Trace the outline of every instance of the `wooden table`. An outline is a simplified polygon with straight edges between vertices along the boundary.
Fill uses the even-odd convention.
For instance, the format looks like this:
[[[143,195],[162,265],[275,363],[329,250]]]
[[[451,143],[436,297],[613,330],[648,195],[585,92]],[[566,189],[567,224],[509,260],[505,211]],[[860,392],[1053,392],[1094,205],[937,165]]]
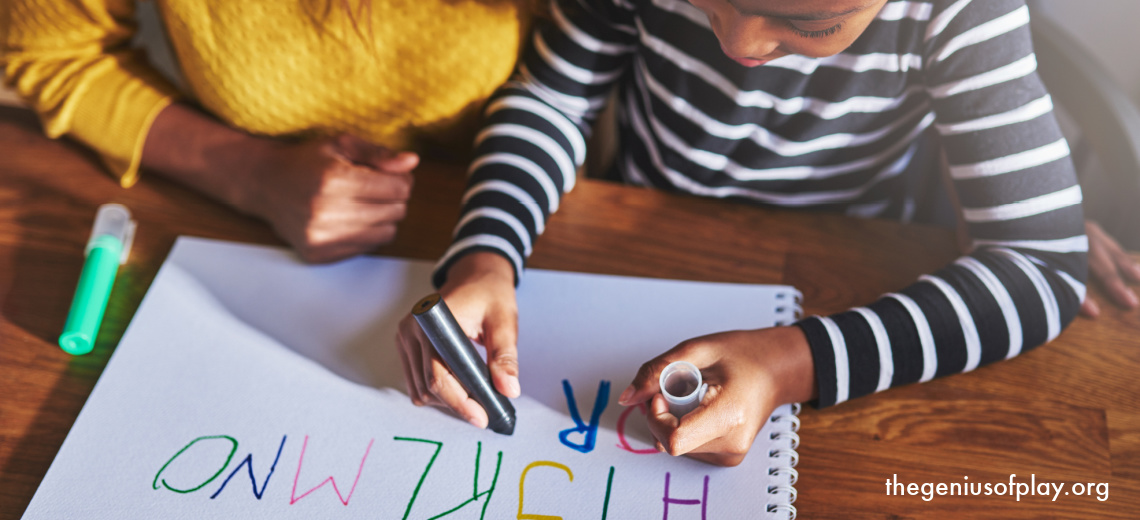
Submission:
[[[805,409],[803,416],[798,509],[802,518],[1136,518],[1140,509],[1140,357],[1140,316],[1102,304],[1106,311],[1099,320],[1078,319],[1058,340],[1014,360],[921,385],[912,385],[824,410]],[[92,155],[72,144],[44,139],[34,118],[26,111],[0,108],[0,518],[17,518],[27,505],[176,237],[183,234],[279,245],[266,226],[160,179],[150,178],[125,191],[98,168]],[[533,267],[614,274],[714,281],[792,284],[803,291],[807,313],[829,313],[867,302],[939,267],[958,254],[951,231],[830,215],[760,209],[583,180],[551,221],[531,260]],[[55,346],[79,272],[95,207],[110,201],[130,206],[140,224],[131,259],[122,271],[95,351],[87,356],[71,357]],[[396,241],[378,253],[435,260],[446,248],[463,186],[462,167],[429,163],[418,170],[413,203]],[[1108,500],[1063,495],[1055,502],[1039,497],[982,496],[948,497],[886,496],[885,480],[896,474],[900,482],[1002,482],[1035,474],[1038,481],[1110,483]]]

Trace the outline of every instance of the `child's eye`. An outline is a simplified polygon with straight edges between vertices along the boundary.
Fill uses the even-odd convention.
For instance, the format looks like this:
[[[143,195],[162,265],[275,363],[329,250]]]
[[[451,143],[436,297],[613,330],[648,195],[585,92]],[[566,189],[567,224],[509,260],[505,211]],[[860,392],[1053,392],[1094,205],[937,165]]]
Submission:
[[[801,29],[792,25],[791,28],[799,36],[807,38],[825,38],[835,34],[842,28],[842,22],[826,29],[810,31]]]

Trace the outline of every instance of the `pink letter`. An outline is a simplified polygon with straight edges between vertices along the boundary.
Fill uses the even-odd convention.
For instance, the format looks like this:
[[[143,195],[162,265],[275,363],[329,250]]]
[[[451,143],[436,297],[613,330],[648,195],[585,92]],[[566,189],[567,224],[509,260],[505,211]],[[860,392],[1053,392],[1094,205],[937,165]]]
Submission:
[[[626,420],[635,408],[640,410],[644,416],[647,412],[644,403],[640,403],[635,406],[627,407],[619,416],[616,427],[619,443],[617,446],[622,449],[635,454],[654,454],[659,453],[655,448],[641,449],[636,449],[631,446],[627,440],[624,433]]]
[[[342,496],[332,475],[316,486],[310,489],[299,496],[296,495],[297,485],[301,471],[309,436],[307,434],[304,440],[291,495],[290,505],[294,504],[298,501],[321,487],[327,483],[331,483],[335,493],[343,505],[347,506],[351,497],[360,478],[364,465],[374,441],[374,438],[370,440],[362,458],[353,484],[347,497]]]

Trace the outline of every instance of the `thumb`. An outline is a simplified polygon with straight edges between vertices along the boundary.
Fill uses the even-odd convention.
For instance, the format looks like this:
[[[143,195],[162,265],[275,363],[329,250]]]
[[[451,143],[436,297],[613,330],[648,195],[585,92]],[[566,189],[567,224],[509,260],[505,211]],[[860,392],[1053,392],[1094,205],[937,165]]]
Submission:
[[[716,361],[720,356],[715,343],[709,343],[706,337],[682,342],[659,356],[645,362],[634,376],[634,380],[618,398],[618,404],[624,406],[635,405],[644,401],[661,391],[661,372],[674,361],[688,361],[703,370]]]
[[[335,138],[336,150],[352,163],[368,166],[383,172],[402,174],[409,173],[419,164],[419,156],[411,152],[397,152],[385,147],[377,145],[350,134],[344,134]]]
[[[494,385],[499,392],[510,398],[516,398],[522,395],[518,377],[519,371],[517,349],[517,338],[518,332],[517,313],[510,310],[499,309],[489,311],[484,320],[483,328],[484,336],[484,344],[487,349],[487,355],[489,368]]]
[[[680,343],[671,349],[642,365],[632,382],[618,398],[619,404],[627,406],[643,402],[660,392],[660,376],[663,370],[670,364],[677,361],[688,361],[702,370],[717,360],[719,356],[717,349],[702,338],[697,338]]]
[[[626,406],[643,402],[659,392],[660,388],[659,381],[660,374],[671,361],[669,357],[670,353],[666,353],[643,364],[629,386],[623,391],[618,400],[619,404]]]

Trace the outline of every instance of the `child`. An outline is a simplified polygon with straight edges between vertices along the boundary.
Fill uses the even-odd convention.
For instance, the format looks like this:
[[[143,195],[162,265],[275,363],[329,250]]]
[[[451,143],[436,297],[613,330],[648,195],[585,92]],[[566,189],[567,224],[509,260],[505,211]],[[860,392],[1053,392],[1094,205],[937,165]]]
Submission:
[[[1087,240],[1082,223],[1081,192],[1048,95],[1038,77],[1023,0],[691,0],[555,0],[550,21],[539,26],[515,76],[489,102],[454,243],[440,261],[434,280],[465,329],[487,346],[494,383],[506,396],[518,396],[514,287],[535,239],[574,181],[575,167],[583,162],[585,135],[613,87],[618,89],[620,145],[615,174],[625,182],[678,192],[779,206],[841,211],[856,215],[909,219],[917,210],[913,180],[939,166],[923,151],[926,134],[936,135],[973,241],[973,253],[869,305],[831,316],[806,318],[794,326],[722,333],[687,341],[644,365],[619,401],[626,405],[650,400],[649,424],[661,450],[727,465],[739,464],[770,411],[782,403],[815,400],[821,408],[895,386],[960,372],[1013,356],[1053,339],[1074,317],[1085,294]],[[398,339],[413,402],[448,405],[477,426],[486,424],[486,416],[448,373],[410,320],[405,321]],[[657,389],[657,374],[668,362],[685,359],[702,368],[711,386],[701,408],[679,420],[669,415]]]

